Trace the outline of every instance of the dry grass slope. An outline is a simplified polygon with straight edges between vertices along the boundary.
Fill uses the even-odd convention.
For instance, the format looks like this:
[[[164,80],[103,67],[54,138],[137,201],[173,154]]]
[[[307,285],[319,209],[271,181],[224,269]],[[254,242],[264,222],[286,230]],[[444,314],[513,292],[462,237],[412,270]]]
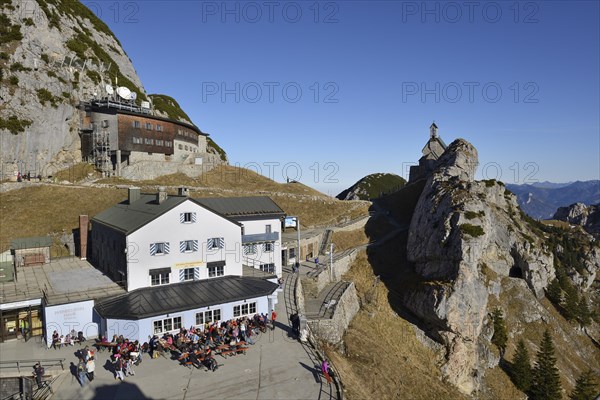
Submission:
[[[364,251],[359,256],[344,279],[354,280],[362,305],[361,309],[352,322],[345,336],[346,356],[331,348],[326,349],[328,356],[332,359],[342,378],[348,400],[374,399],[467,399],[453,387],[442,382],[434,352],[418,340],[411,324],[398,316],[389,306],[388,291],[382,283],[373,286],[375,278]]]
[[[113,178],[101,180],[102,187],[48,184],[21,187],[17,190],[11,190],[0,194],[0,250],[6,250],[13,238],[52,234],[56,235],[64,231],[68,232],[77,227],[79,214],[86,214],[92,217],[101,211],[127,198],[126,186],[140,186],[144,192],[153,193],[158,186],[168,186],[170,193],[176,193],[176,187],[184,185],[190,187],[192,197],[212,197],[265,195],[269,196],[289,215],[298,215],[304,227],[335,224],[368,214],[368,203],[338,201],[300,183],[281,184],[248,170],[244,170],[234,167],[224,166],[219,170],[211,171],[204,176],[205,184],[181,174],[162,177],[154,181],[134,182]],[[81,164],[58,174],[63,180],[78,181],[88,176],[87,164]],[[242,175],[249,179],[241,179]]]
[[[106,208],[123,200],[128,196],[126,190],[113,188],[105,188],[75,187],[55,185],[41,185],[39,186],[25,187],[19,190],[15,190],[0,194],[0,250],[6,250],[10,245],[10,241],[15,238],[46,235],[52,233],[59,233],[65,230],[70,231],[78,226],[78,215],[83,214],[94,215]]]
[[[332,240],[335,245],[335,251],[339,252],[359,246],[370,242],[363,228],[351,231],[344,231],[334,232],[333,235]]]

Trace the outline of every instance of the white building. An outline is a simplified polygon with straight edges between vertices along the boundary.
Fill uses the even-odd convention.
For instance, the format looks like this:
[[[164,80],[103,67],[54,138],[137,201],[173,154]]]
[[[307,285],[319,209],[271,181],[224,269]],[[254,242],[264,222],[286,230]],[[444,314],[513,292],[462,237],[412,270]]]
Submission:
[[[111,336],[115,333],[143,341],[148,335],[172,332],[208,321],[223,320],[259,313],[268,313],[276,303],[277,278],[281,276],[281,231],[283,212],[269,197],[194,199],[187,197],[182,189],[176,197],[160,190],[156,195],[141,194],[137,188],[131,188],[127,200],[98,214],[92,219],[91,256],[96,266],[122,285],[129,293],[95,303],[101,333]]]

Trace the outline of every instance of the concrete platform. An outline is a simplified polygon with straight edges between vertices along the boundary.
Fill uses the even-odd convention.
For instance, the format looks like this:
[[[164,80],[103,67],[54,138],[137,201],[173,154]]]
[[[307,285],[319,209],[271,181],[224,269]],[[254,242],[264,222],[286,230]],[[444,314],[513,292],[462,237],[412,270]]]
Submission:
[[[287,281],[284,290],[278,294],[279,300],[275,311],[279,314],[275,330],[259,335],[254,346],[250,346],[246,355],[239,355],[229,358],[216,357],[220,367],[216,372],[192,369],[181,365],[175,360],[160,357],[152,361],[146,353],[141,365],[135,368],[136,375],[128,378],[123,382],[115,381],[108,359],[108,351],[97,353],[95,380],[82,388],[73,375],[67,372],[56,381],[54,388],[55,394],[54,399],[66,400],[107,399],[192,399],[208,398],[213,399],[326,399],[335,398],[335,387],[321,380],[319,360],[312,348],[290,337],[289,315],[295,311],[293,300],[293,290]],[[56,350],[44,348],[41,342],[32,339],[27,343],[12,341],[0,344],[0,359],[4,361],[22,359],[66,358],[65,368],[68,369],[71,362],[76,363],[75,352],[79,349],[78,345]],[[46,372],[60,371],[60,367],[53,367]]]

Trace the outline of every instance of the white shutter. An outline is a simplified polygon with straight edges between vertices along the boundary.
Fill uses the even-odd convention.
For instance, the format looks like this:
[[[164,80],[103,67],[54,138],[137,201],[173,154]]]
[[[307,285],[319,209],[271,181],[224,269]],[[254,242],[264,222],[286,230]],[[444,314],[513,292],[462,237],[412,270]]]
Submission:
[[[194,280],[200,280],[200,268],[194,268]]]
[[[191,214],[191,219],[194,224],[196,221],[196,213],[194,212],[192,213]]]
[[[193,240],[192,243],[192,247],[194,252],[198,251],[199,247],[198,242],[198,240]]]
[[[224,238],[220,237],[222,238],[218,238],[218,242],[219,248],[223,249],[224,247]]]
[[[151,245],[150,243],[150,255],[153,256],[156,254],[156,243],[152,243]]]
[[[184,223],[185,219],[185,213],[180,213],[180,223]]]
[[[169,242],[165,242],[164,245],[164,252],[165,254],[169,254],[170,251]]]
[[[183,253],[186,251],[186,241],[180,241],[180,252]]]
[[[180,269],[179,272],[179,281],[182,282],[184,281],[185,277],[185,271],[184,269]]]

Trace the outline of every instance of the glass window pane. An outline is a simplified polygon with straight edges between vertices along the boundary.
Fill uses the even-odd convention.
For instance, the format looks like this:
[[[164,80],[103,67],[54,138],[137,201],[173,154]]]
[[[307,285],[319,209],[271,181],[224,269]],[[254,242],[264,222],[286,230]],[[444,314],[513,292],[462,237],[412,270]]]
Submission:
[[[163,320],[163,323],[164,331],[171,331],[173,329],[172,326],[172,319],[170,318]]]

